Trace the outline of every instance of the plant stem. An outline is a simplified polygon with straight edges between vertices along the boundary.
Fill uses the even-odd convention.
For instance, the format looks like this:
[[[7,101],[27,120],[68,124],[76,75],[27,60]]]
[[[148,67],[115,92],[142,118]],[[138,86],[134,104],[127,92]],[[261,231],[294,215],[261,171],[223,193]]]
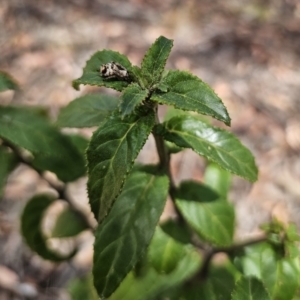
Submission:
[[[58,194],[58,198],[65,201],[69,204],[70,209],[80,218],[81,218],[88,227],[89,229],[93,231],[95,230],[85,214],[74,205],[72,201],[67,194],[66,189],[66,185],[64,184],[56,183],[50,180],[44,176],[43,172],[35,168],[29,159],[25,158],[20,149],[8,141],[4,140],[3,144],[9,147],[14,153],[18,158],[19,161],[24,164],[33,169],[38,173],[40,177],[48,183],[50,187],[54,189]]]
[[[165,145],[165,143],[163,137],[154,133],[153,133],[159,158],[159,165],[161,169],[165,172],[168,177],[170,182],[169,193],[169,194],[174,205],[174,208],[178,216],[180,222],[184,222],[183,216],[176,206],[175,201],[175,192],[176,188],[170,169],[170,154],[167,149]],[[155,120],[156,124],[160,124],[160,123],[157,112],[158,108],[156,105],[155,110]]]
[[[267,240],[267,238],[264,234],[263,236],[236,244],[228,247],[212,247],[204,251],[203,263],[199,271],[195,277],[196,277],[203,281],[207,278],[209,269],[209,265],[215,254],[220,253],[224,253],[229,254],[234,253],[234,252],[244,248],[245,247],[257,244],[263,242]]]

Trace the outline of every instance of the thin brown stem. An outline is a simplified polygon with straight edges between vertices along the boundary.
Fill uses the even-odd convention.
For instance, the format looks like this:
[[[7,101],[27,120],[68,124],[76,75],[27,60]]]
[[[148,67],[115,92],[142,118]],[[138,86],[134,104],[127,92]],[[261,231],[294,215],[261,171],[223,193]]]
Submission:
[[[77,216],[83,220],[90,230],[95,231],[94,227],[90,222],[85,214],[75,206],[73,202],[69,197],[66,191],[66,185],[61,183],[55,182],[47,178],[42,171],[37,169],[32,163],[31,160],[25,157],[18,147],[7,141],[4,141],[3,144],[9,147],[14,153],[18,158],[19,161],[24,164],[35,170],[43,180],[47,182],[50,187],[55,190],[58,194],[58,198],[62,200],[67,202],[70,208]]]
[[[245,247],[257,244],[263,242],[267,240],[267,238],[264,234],[263,236],[253,239],[235,244],[231,246],[227,247],[215,247],[217,248],[211,247],[204,251],[203,263],[199,271],[196,276],[198,278],[203,281],[207,278],[209,269],[209,265],[215,254],[220,253],[232,254],[233,253]]]

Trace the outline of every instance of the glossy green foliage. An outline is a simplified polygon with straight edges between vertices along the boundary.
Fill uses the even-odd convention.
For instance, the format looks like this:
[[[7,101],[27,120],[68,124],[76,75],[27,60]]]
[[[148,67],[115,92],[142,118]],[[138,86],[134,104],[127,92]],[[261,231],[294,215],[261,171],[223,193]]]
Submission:
[[[151,111],[147,114],[143,115],[133,114],[124,119],[117,114],[113,115],[104,122],[94,133],[87,151],[88,169],[88,190],[90,205],[95,216],[100,223],[108,213],[113,203],[120,192],[127,176],[133,165],[135,159],[147,139],[154,124],[154,115]]]
[[[94,264],[93,268],[94,282],[99,295],[104,298],[108,297],[114,292],[128,272],[132,269],[146,249],[155,231],[155,227],[164,208],[168,190],[168,180],[166,176],[156,176],[138,172],[133,174],[128,178],[123,191],[117,200],[110,213],[103,223],[99,225],[96,231],[96,237],[94,247]]]
[[[121,100],[119,108],[121,115],[123,118],[127,115],[131,114],[138,105],[142,103],[142,101],[144,101],[148,95],[148,90],[142,89],[138,84],[132,83],[134,84],[129,85],[124,91],[121,97]]]
[[[7,178],[12,170],[17,166],[18,162],[18,160],[16,156],[5,147],[4,146],[0,146],[0,199],[1,199],[3,188],[5,185]]]
[[[191,225],[201,238],[213,244],[223,246],[228,246],[232,244],[233,235],[234,233],[235,217],[234,210],[231,204],[219,198],[219,196],[207,187],[198,183],[190,181],[182,182],[178,190],[175,195],[176,199],[176,204],[187,222]]]
[[[235,285],[236,277],[234,273],[231,269],[229,264],[225,264],[220,266],[211,266],[207,276],[206,280],[201,282],[196,280],[188,283],[182,287],[180,291],[177,292],[177,297],[172,298],[172,300],[231,300],[231,295],[234,289]],[[239,299],[242,300],[243,298]]]
[[[299,276],[300,272],[299,257],[299,251],[297,257],[289,257],[288,252],[285,256],[280,247],[275,247],[267,243],[262,243],[258,245],[246,247],[242,256],[238,257],[235,257],[234,262],[246,276],[252,276],[261,279],[271,296],[271,299],[286,300],[292,300],[296,292],[299,287]]]
[[[56,220],[55,225],[52,231],[51,236],[51,237],[58,238],[63,238],[72,237],[77,235],[83,231],[87,229],[89,229],[88,225],[85,219],[83,219],[82,215],[79,214],[75,211],[67,207],[59,214]]]
[[[110,95],[91,94],[81,97],[77,98],[71,102],[65,107],[61,109],[57,120],[56,125],[60,127],[73,127],[77,128],[99,126],[102,121],[111,113],[116,109],[119,101],[118,98]]]
[[[204,178],[204,180],[205,184],[212,188],[214,191],[218,192],[218,193],[222,198],[227,199],[231,183],[231,174],[225,170],[219,167],[218,165],[212,163],[207,166],[207,167],[205,171]]]
[[[115,62],[120,64],[124,67],[129,71],[131,68],[131,64],[127,57],[117,52],[109,50],[103,50],[97,52],[87,61],[86,65],[83,70],[83,75],[79,78],[73,81],[73,88],[79,89],[79,84],[89,85],[104,86],[108,88],[112,88],[116,90],[121,91],[130,84],[128,81],[114,78],[107,79],[102,77],[100,71],[101,66],[110,62]]]
[[[133,272],[129,273],[116,291],[108,300],[152,300],[161,299],[160,296],[166,291],[168,291],[178,287],[190,279],[197,271],[200,265],[201,260],[198,252],[191,247],[184,247],[185,251],[180,260],[172,262],[177,266],[167,273],[161,272],[157,272],[157,270],[149,265],[144,267],[140,274]],[[171,242],[170,244],[170,238],[165,235],[165,241],[161,238],[163,245],[171,246],[177,248],[178,244]],[[167,252],[165,247],[160,247],[157,251],[157,255]],[[164,256],[163,260],[167,258]]]
[[[174,117],[157,128],[157,132],[162,135],[167,140],[174,143],[179,147],[190,148],[199,154],[216,163],[223,168],[228,171],[251,181],[257,180],[257,168],[255,164],[254,158],[250,151],[231,133],[219,128],[211,126],[201,121],[195,116],[177,116],[179,117]]]
[[[45,116],[41,115],[38,110],[21,107],[2,106],[0,109],[0,137],[12,144],[18,147],[24,148],[30,151],[34,156],[33,165],[40,170],[49,170],[53,172],[63,181],[72,181],[84,175],[85,173],[85,164],[84,159],[76,147],[69,138],[68,136],[62,134],[53,126],[49,122]]]
[[[155,234],[151,242],[148,253],[148,258],[150,263],[155,269],[159,273],[165,273],[167,274],[173,271],[176,267],[178,263],[184,256],[186,252],[185,246],[168,235],[159,227],[157,227]]]
[[[46,210],[53,202],[56,198],[51,195],[45,194],[39,194],[30,199],[26,205],[22,214],[21,219],[21,226],[22,234],[27,244],[32,250],[43,258],[49,260],[57,262],[67,260],[74,256],[76,252],[76,249],[68,255],[61,255],[48,248],[47,244],[47,240],[42,231],[42,221]]]
[[[173,40],[170,40],[162,36],[160,36],[152,45],[147,52],[144,57],[141,66],[141,71],[144,78],[147,83],[147,87],[152,87],[156,83],[160,81],[161,75],[164,70],[165,65],[173,45]]]
[[[0,92],[8,90],[17,90],[19,88],[18,85],[14,79],[8,74],[6,72],[0,71]]]
[[[267,292],[262,282],[259,280],[255,278],[250,278],[242,277],[237,283],[235,288],[232,294],[232,300],[260,300],[264,300],[279,299],[277,298],[271,298]]]
[[[163,80],[163,82],[167,87],[167,92],[155,91],[151,97],[151,99],[160,103],[174,106],[179,109],[198,112],[198,113],[211,116],[229,125],[231,121],[225,106],[224,105],[221,100],[209,86],[197,77],[187,72],[181,71],[174,71],[170,70],[167,75]]]

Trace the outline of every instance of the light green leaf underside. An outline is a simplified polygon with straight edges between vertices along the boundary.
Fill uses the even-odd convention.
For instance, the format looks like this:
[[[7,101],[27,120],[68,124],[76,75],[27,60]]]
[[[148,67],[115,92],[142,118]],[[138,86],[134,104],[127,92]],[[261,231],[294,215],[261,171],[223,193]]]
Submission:
[[[186,246],[180,243],[164,232],[161,227],[157,227],[155,233],[148,250],[148,258],[150,263],[155,269],[159,273],[165,273],[167,274],[173,271],[176,267],[179,261],[183,258],[186,253]]]
[[[100,71],[101,66],[108,63],[113,61],[119,63],[124,67],[129,70],[131,68],[131,64],[126,56],[114,51],[108,50],[97,51],[87,62],[83,70],[83,75],[79,78],[73,81],[73,87],[78,90],[80,84],[89,85],[104,86],[108,88],[112,88],[116,90],[121,91],[130,84],[124,80],[112,79],[106,79],[101,76]]]
[[[123,190],[108,216],[101,225],[97,228],[94,249],[94,265],[93,269],[94,283],[100,297],[106,298],[110,296],[116,289],[127,274],[138,261],[148,245],[153,235],[157,223],[164,207],[168,191],[168,180],[166,176],[156,176],[144,173],[137,172],[129,176]]]
[[[144,57],[141,66],[141,70],[144,77],[148,83],[148,86],[152,86],[154,82],[155,83],[159,81],[169,55],[173,45],[173,40],[170,40],[162,36],[160,36],[152,45],[147,52]]]
[[[39,110],[22,107],[0,106],[0,137],[18,147],[24,148],[33,153],[34,157],[33,163],[36,168],[42,170],[49,170],[53,172],[63,181],[72,181],[85,174],[85,164],[84,159],[72,142],[69,137],[59,132],[55,127],[51,125],[47,119],[37,111]]]
[[[102,121],[113,111],[117,108],[118,103],[119,99],[113,96],[101,94],[91,94],[81,97],[77,98],[71,102],[65,107],[61,109],[56,122],[56,125],[60,127],[70,127],[79,128],[88,127],[99,126]]]
[[[167,92],[161,92],[157,91],[152,94],[151,99],[160,103],[174,106],[179,109],[198,112],[198,113],[211,116],[229,125],[231,121],[226,108],[221,100],[211,88],[199,78],[187,72],[170,70],[163,80],[163,84],[167,86]]]
[[[160,299],[159,296],[164,292],[170,289],[177,287],[182,284],[193,276],[197,271],[200,265],[200,258],[198,253],[194,251],[189,251],[182,259],[178,261],[176,268],[171,272],[167,274],[160,274],[156,272],[154,268],[149,267],[142,276],[135,276],[131,271],[128,275],[117,290],[108,300],[153,300]]]
[[[192,149],[197,153],[216,163],[226,170],[253,182],[257,180],[257,175],[258,171],[253,156],[249,150],[231,133],[219,128],[211,126],[201,121],[195,116],[178,116],[171,119],[158,128],[158,133],[161,133],[165,139],[176,144],[177,146]]]
[[[8,90],[16,90],[18,89],[18,85],[14,79],[8,74],[6,72],[0,71],[0,92]]]
[[[234,262],[240,265],[244,274],[249,277],[252,276],[259,278],[264,284],[272,298],[270,299],[287,300],[293,300],[299,284],[299,276],[300,268],[298,256],[294,258],[284,257],[278,253],[276,253],[271,245],[267,243],[262,243],[258,245],[246,247],[244,256],[236,257]]]
[[[232,205],[221,199],[215,199],[213,195],[208,188],[196,182],[186,181],[181,184],[175,196],[176,198],[176,204],[186,221],[193,227],[200,237],[213,244],[223,246],[231,246],[234,232],[235,218],[234,210]],[[208,191],[204,190],[208,189]]]
[[[138,105],[144,100],[145,100],[148,94],[148,90],[143,90],[139,85],[134,83],[134,84],[129,85],[123,92],[122,97],[121,95],[121,100],[119,108],[121,115],[123,118],[127,115],[131,114]]]
[[[204,178],[204,182],[215,191],[224,199],[227,199],[231,183],[231,174],[217,165],[213,163],[210,163],[207,167],[205,171]]]
[[[271,300],[271,299],[261,281],[255,278],[250,278],[242,277],[237,283],[235,288],[232,294],[232,300]],[[279,299],[277,298],[271,298],[274,299]]]
[[[63,238],[72,237],[77,235],[83,231],[89,228],[87,223],[84,219],[83,221],[82,215],[80,215],[73,210],[67,207],[60,213],[56,220],[55,225],[52,231],[51,236],[51,237],[56,238]]]
[[[121,190],[127,175],[133,166],[134,161],[149,135],[154,125],[154,113],[151,112],[143,116],[133,114],[122,120],[117,113],[108,118],[94,133],[87,151],[88,169],[89,179],[87,184],[90,204],[95,217],[101,222],[108,213],[113,203]]]
[[[49,260],[57,262],[67,260],[76,254],[76,249],[71,254],[64,256],[59,254],[53,251],[47,247],[46,239],[42,231],[42,222],[46,209],[52,204],[55,199],[56,198],[52,196],[47,194],[39,194],[30,199],[26,205],[22,214],[21,219],[21,228],[22,234],[27,244],[32,250],[43,258]]]

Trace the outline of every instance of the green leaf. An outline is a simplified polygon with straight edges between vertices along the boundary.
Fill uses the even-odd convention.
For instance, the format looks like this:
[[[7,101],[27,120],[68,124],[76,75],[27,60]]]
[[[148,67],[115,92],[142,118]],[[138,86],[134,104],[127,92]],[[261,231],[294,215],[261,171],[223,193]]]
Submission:
[[[71,254],[63,256],[53,251],[47,247],[46,238],[42,231],[42,221],[46,210],[53,202],[56,198],[51,195],[45,194],[39,194],[30,199],[26,205],[22,214],[21,219],[21,228],[22,234],[27,244],[32,250],[43,258],[47,260],[55,261],[57,262],[67,260],[71,258],[75,255],[76,251],[75,249]]]
[[[138,84],[134,83],[125,88],[121,97],[121,100],[119,108],[120,108],[120,112],[123,118],[127,115],[131,114],[138,105],[144,100],[145,100],[148,95],[148,90],[143,90]]]
[[[262,279],[270,293],[273,299],[280,300],[291,300],[296,293],[300,277],[299,276],[300,272],[299,259],[298,257],[292,259],[288,258],[277,259],[276,255],[272,249],[266,249],[261,255]]]
[[[253,246],[245,247],[243,255],[235,257],[234,263],[239,264],[242,268],[243,273],[247,276],[253,276],[261,279],[271,296],[271,299],[286,300],[291,300],[296,293],[298,285],[300,272],[299,257],[292,258],[288,257],[283,257],[277,253],[276,249],[266,242]]]
[[[159,103],[174,106],[179,109],[198,112],[202,114],[211,116],[223,122],[227,125],[230,125],[230,118],[226,109],[220,98],[215,93],[207,84],[197,77],[187,72],[170,70],[162,82],[168,87],[168,92],[163,92],[155,91],[150,99]]]
[[[93,281],[91,275],[81,278],[77,278],[71,281],[68,285],[68,290],[72,300],[98,300],[99,298],[93,285]]]
[[[160,36],[152,45],[147,52],[144,57],[141,66],[141,70],[144,77],[148,83],[148,87],[151,87],[155,83],[160,81],[162,72],[164,71],[165,64],[170,52],[173,45],[173,40],[170,40],[162,36]]]
[[[174,299],[195,300],[231,300],[231,294],[235,286],[235,277],[233,273],[230,269],[228,265],[220,266],[211,266],[206,280],[202,282],[195,281],[184,286],[181,291],[179,297]]]
[[[25,148],[34,154],[34,160],[32,163],[34,167],[40,170],[48,170],[54,172],[61,180],[66,182],[74,180],[85,174],[85,164],[84,159],[71,141],[69,137],[60,133],[55,127],[50,124],[48,120],[35,109],[31,109],[22,107],[12,107],[8,106],[4,107],[0,107],[0,137],[18,147]]]
[[[165,233],[160,227],[157,227],[153,238],[149,247],[148,256],[151,264],[155,269],[159,273],[165,273],[167,274],[173,271],[176,267],[179,261],[184,257],[185,253],[185,246],[174,239],[170,236]]]
[[[77,128],[99,126],[102,121],[113,111],[117,108],[118,102],[118,98],[113,96],[101,94],[92,94],[77,98],[71,102],[65,107],[61,109],[57,120],[56,125],[60,127],[73,127]]]
[[[266,290],[261,281],[255,278],[250,278],[242,277],[237,283],[235,288],[232,294],[232,300],[245,300],[249,299],[250,300],[264,300],[279,299],[277,298],[271,298],[268,294]]]
[[[153,126],[155,121],[153,112],[149,112],[145,115],[141,115],[133,114],[122,120],[119,114],[114,114],[103,123],[93,134],[87,153],[89,179],[87,184],[90,204],[95,217],[101,222],[108,213],[116,198],[119,195],[127,175],[130,171],[133,165],[134,161],[149,135]]]
[[[231,174],[225,170],[220,168],[218,165],[212,163],[207,166],[207,167],[205,171],[204,178],[204,180],[205,184],[212,188],[214,191],[218,192],[218,193],[222,198],[227,199],[231,183]]]
[[[93,268],[94,284],[98,292],[99,296],[105,298],[110,296],[116,289],[127,274],[138,261],[148,245],[153,235],[157,223],[164,207],[168,191],[168,180],[166,176],[156,176],[144,173],[133,173],[127,180],[123,191],[117,200],[109,215],[97,229],[94,247],[94,264]]]
[[[224,246],[228,246],[232,244],[232,242],[234,231],[234,223],[235,217],[232,205],[222,200],[218,200],[214,198],[214,193],[208,188],[198,183],[190,181],[187,181],[182,183],[175,195],[176,199],[176,204],[186,220],[202,238],[216,245]]]
[[[165,139],[176,144],[179,147],[191,148],[197,153],[216,163],[226,170],[253,182],[257,180],[257,175],[258,171],[256,166],[254,158],[250,151],[231,133],[219,128],[211,126],[201,121],[195,116],[177,116],[157,127],[157,133],[163,135]]]
[[[78,90],[80,84],[89,85],[104,86],[108,88],[112,88],[116,90],[121,91],[130,84],[128,81],[117,79],[107,79],[102,77],[100,73],[100,69],[102,65],[113,61],[119,63],[129,71],[131,67],[131,64],[127,57],[117,52],[109,50],[103,50],[97,52],[88,60],[84,69],[83,70],[83,75],[79,78],[73,81],[73,87]]]
[[[90,141],[81,135],[79,134],[71,134],[67,136],[69,137],[69,138],[72,143],[76,148],[80,154],[84,157],[85,157],[86,152],[89,142]]]
[[[171,289],[179,286],[192,277],[197,271],[200,265],[200,259],[199,255],[196,251],[189,249],[186,254],[182,259],[178,261],[176,268],[171,272],[167,274],[160,274],[156,272],[154,268],[149,267],[142,276],[136,276],[135,277],[133,273],[129,273],[118,289],[116,291],[109,299],[110,300],[156,300],[162,293]]]
[[[4,186],[5,186],[7,178],[12,170],[17,166],[18,162],[17,158],[14,154],[14,153],[7,151],[9,150],[2,146],[0,146],[0,199],[1,199]]]
[[[72,237],[76,235],[89,228],[88,225],[81,215],[80,215],[75,211],[69,208],[65,208],[59,215],[56,220],[56,222],[51,234],[51,237],[57,238],[61,238]]]
[[[19,89],[18,85],[14,79],[8,74],[6,72],[0,71],[0,92],[8,90],[17,90]]]

